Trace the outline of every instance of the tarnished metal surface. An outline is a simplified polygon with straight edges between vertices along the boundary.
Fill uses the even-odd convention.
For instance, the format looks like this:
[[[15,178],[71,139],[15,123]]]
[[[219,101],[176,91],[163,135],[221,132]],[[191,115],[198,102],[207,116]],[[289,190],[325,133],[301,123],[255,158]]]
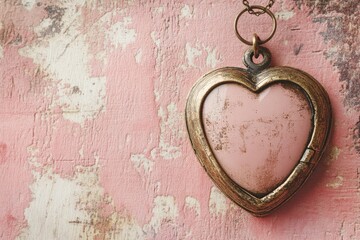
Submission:
[[[224,68],[216,70],[202,77],[194,86],[189,95],[186,108],[186,121],[189,135],[196,155],[208,174],[221,191],[236,203],[248,211],[258,216],[266,215],[290,198],[299,189],[314,170],[325,150],[326,143],[329,135],[331,124],[331,108],[329,99],[327,94],[323,88],[315,79],[299,70],[287,67],[276,67],[267,69],[257,75],[252,75],[243,69],[235,68]],[[250,193],[233,181],[220,165],[218,160],[215,156],[211,148],[205,132],[201,115],[202,111],[203,103],[210,92],[217,86],[230,83],[235,83],[245,87],[254,92],[261,92],[272,84],[280,83],[284,84],[288,82],[299,86],[307,96],[313,112],[313,124],[307,147],[297,165],[287,178],[275,189],[267,193],[265,196],[259,197]],[[308,154],[307,150],[313,150],[313,154]]]

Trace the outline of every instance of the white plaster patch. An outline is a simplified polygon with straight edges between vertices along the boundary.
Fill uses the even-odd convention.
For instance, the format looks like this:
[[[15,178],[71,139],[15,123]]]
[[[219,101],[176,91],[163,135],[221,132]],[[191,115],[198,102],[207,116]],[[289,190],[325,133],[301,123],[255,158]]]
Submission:
[[[193,8],[186,4],[182,7],[180,17],[180,19],[191,19],[193,16]]]
[[[143,53],[141,49],[140,49],[136,52],[135,56],[135,60],[137,64],[140,64],[141,62]]]
[[[326,163],[328,165],[329,165],[338,159],[339,156],[341,152],[341,148],[340,150],[339,148],[335,146],[333,147],[332,148],[330,152],[329,156],[328,160],[329,159]]]
[[[78,152],[81,160],[82,159],[84,158],[84,145],[82,145]]]
[[[133,218],[119,213],[114,210],[110,215],[102,216],[100,210],[107,206],[111,209],[115,209],[114,204],[111,198],[105,196],[104,190],[100,185],[98,175],[98,157],[94,156],[96,160],[96,165],[89,167],[77,167],[75,176],[71,178],[64,178],[54,172],[48,168],[44,168],[38,171],[33,171],[35,181],[30,187],[32,194],[32,200],[29,206],[25,211],[25,218],[28,222],[28,226],[22,230],[17,240],[33,239],[65,239],[69,240],[86,239],[144,239],[144,234],[141,228]],[[32,157],[29,159],[32,164],[35,160],[36,149],[27,148]],[[109,229],[105,226],[111,226]]]
[[[61,7],[66,9],[61,23],[62,29],[59,33],[54,33],[46,35],[36,41],[30,46],[25,47],[19,50],[20,55],[32,58],[34,62],[42,67],[48,74],[54,85],[54,89],[50,89],[48,92],[56,91],[55,96],[52,94],[48,96],[53,104],[49,107],[54,110],[60,107],[64,118],[74,122],[82,124],[85,120],[94,118],[101,112],[105,110],[106,81],[104,77],[93,77],[89,74],[90,70],[88,65],[91,57],[85,35],[78,31],[82,23],[82,19],[81,12],[77,10],[85,1],[78,1],[72,1],[64,3]],[[37,34],[43,34],[49,25],[49,18],[43,20],[36,28]],[[50,19],[50,21],[58,21],[55,19]]]
[[[185,207],[191,209],[195,211],[196,216],[199,216],[200,214],[200,205],[199,201],[195,198],[188,196],[185,199]]]
[[[158,48],[160,47],[161,40],[160,39],[157,35],[159,34],[156,32],[151,32],[151,34],[150,34],[153,41]]]
[[[141,154],[137,154],[135,155],[131,155],[131,160],[136,170],[140,173],[145,172],[145,174],[149,174],[152,172],[154,164],[154,162],[148,159],[145,155]]]
[[[187,62],[190,67],[196,67],[195,63],[195,59],[200,56],[202,55],[202,50],[197,47],[192,47],[188,42],[185,47],[186,51],[186,58]]]
[[[216,66],[220,61],[219,57],[217,56],[219,55],[216,50],[217,49],[212,49],[209,47],[205,48],[205,49],[207,53],[206,64],[208,67],[215,68]]]
[[[164,13],[165,9],[165,7],[163,6],[159,6],[161,7],[156,7],[153,9],[153,13],[157,14],[161,14]]]
[[[135,29],[131,29],[127,27],[132,23],[132,18],[130,17],[124,17],[123,21],[115,23],[115,24],[110,27],[108,34],[109,39],[114,46],[118,47],[120,44],[124,50],[129,44],[135,42],[137,34],[136,33]]]
[[[211,189],[209,201],[209,211],[211,215],[217,216],[221,216],[226,214],[228,208],[227,201],[226,197],[223,194],[217,187],[213,186]]]
[[[159,143],[157,147],[152,149],[150,153],[151,160],[147,158],[144,154],[134,154],[130,157],[133,164],[137,171],[141,173],[143,171],[148,174],[152,171],[154,164],[154,160],[156,160],[158,156],[166,160],[170,160],[178,158],[182,155],[180,144],[185,134],[181,127],[179,123],[183,118],[183,114],[180,114],[175,103],[170,103],[165,111],[161,106],[158,111],[158,115],[161,119],[160,126],[160,136]]]
[[[327,184],[326,183],[326,187],[327,187],[331,188],[336,189],[342,186],[343,184],[344,178],[341,176],[337,176],[334,180]]]
[[[341,152],[341,150],[337,147],[336,146],[331,149],[330,157],[335,160],[337,160]]]
[[[76,205],[82,191],[81,186],[67,179],[63,179],[58,175],[54,174],[50,171],[47,172],[42,174],[38,173],[34,173],[35,178],[35,182],[30,188],[32,192],[32,200],[29,207],[25,211],[25,217],[28,223],[28,227],[21,233],[18,239],[77,239],[82,235],[83,229],[83,225],[69,224],[69,222],[79,220],[90,222],[90,219],[86,212],[79,210]]]
[[[160,137],[159,148],[160,152],[160,156],[167,160],[171,159],[175,159],[181,156],[181,150],[179,146],[172,146],[168,140],[169,138],[169,134],[175,138],[181,139],[184,134],[178,125],[179,121],[182,119],[182,115],[179,114],[177,107],[174,103],[170,103],[167,107],[167,112],[165,112],[161,106],[159,109],[158,114],[161,118],[160,129],[161,130]]]
[[[281,20],[285,20],[285,21],[290,19],[296,14],[292,11],[288,11],[285,10],[281,11],[275,12],[275,15],[277,19]]]
[[[153,215],[149,223],[148,224],[144,226],[144,229],[147,233],[154,232],[156,235],[161,227],[162,223],[166,222],[167,223],[175,223],[175,221],[178,216],[178,209],[175,200],[176,199],[172,196],[157,196],[154,200],[154,206],[152,211]]]
[[[36,36],[41,37],[46,31],[53,23],[54,20],[50,18],[46,18],[44,19],[39,23],[40,24],[34,27],[34,32],[38,35]]]
[[[31,10],[35,4],[36,2],[36,0],[22,0],[21,2],[24,7],[28,10]]]

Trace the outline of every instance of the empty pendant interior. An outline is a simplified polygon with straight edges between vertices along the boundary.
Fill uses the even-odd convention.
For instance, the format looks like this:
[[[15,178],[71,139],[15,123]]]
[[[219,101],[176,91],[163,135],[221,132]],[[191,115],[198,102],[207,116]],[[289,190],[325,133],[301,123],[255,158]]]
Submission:
[[[299,161],[309,141],[309,136],[312,130],[312,110],[305,93],[293,83],[276,83],[268,86],[260,92],[255,93],[240,84],[232,83],[225,83],[214,88],[205,98],[202,109],[202,123],[207,140],[212,151],[218,162],[229,177],[241,187],[256,196],[263,196],[272,191],[287,178]]]

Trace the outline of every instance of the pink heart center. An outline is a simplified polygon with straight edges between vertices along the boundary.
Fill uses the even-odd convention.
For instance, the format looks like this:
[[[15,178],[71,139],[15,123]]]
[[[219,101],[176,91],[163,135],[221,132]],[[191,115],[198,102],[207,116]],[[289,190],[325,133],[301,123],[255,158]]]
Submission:
[[[300,159],[307,145],[312,123],[312,115],[310,106],[303,92],[293,85],[277,84],[270,86],[258,94],[254,93],[238,84],[230,83],[218,86],[208,95],[204,103],[202,112],[204,129],[211,148],[219,163],[230,178],[242,187],[256,195],[261,196],[270,192],[286,179]]]

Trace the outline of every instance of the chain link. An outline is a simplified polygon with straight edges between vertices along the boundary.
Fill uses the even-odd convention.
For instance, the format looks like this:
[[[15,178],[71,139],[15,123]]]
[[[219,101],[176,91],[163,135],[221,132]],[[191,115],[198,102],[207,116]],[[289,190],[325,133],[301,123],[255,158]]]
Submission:
[[[250,5],[249,1],[247,0],[243,0],[243,3],[246,7],[249,14],[253,14],[257,16],[258,16],[265,13],[266,12],[261,10],[257,11],[254,11]],[[269,1],[266,7],[264,8],[269,9],[273,6],[273,5],[275,2],[275,0],[269,0]]]

